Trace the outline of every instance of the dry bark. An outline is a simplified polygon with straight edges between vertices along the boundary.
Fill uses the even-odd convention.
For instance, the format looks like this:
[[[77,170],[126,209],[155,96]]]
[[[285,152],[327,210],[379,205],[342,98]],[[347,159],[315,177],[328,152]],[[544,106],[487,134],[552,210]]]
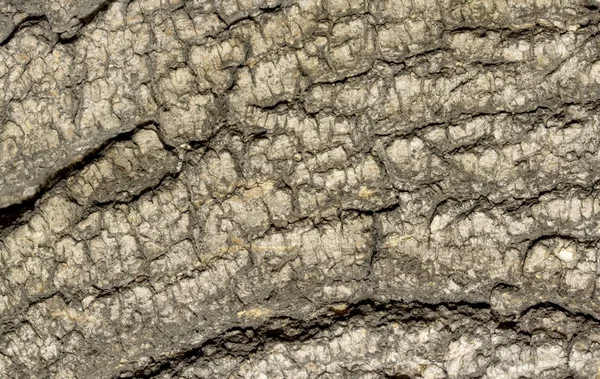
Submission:
[[[600,378],[600,251],[600,17],[598,1],[576,0],[89,0],[0,0],[0,376],[10,378],[564,378]]]

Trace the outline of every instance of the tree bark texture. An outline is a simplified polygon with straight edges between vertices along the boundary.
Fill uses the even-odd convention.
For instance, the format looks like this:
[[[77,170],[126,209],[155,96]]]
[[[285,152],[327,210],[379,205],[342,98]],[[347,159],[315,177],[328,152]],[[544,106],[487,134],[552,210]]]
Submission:
[[[0,0],[0,377],[20,378],[395,378],[399,379],[484,378],[600,378],[600,0]]]

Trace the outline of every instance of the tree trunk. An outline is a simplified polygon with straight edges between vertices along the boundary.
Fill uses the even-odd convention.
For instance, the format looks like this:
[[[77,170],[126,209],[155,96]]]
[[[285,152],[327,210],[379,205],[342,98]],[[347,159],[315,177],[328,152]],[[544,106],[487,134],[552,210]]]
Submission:
[[[516,378],[600,378],[600,251],[600,17],[598,1],[574,0],[185,0],[0,0],[0,376],[8,378]]]

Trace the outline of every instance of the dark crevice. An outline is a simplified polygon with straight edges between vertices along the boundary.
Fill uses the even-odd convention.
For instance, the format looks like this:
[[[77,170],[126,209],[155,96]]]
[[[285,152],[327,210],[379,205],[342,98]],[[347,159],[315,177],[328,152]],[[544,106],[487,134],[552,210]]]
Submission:
[[[176,171],[174,172],[168,172],[155,184],[142,189],[138,192],[133,194],[124,200],[115,200],[103,202],[97,201],[93,202],[92,207],[94,210],[100,208],[112,205],[117,205],[130,204],[135,202],[146,195],[152,193],[165,185],[165,183],[175,180],[179,177],[181,171]]]
[[[83,14],[77,14],[73,16],[79,21],[78,29],[71,34],[67,34],[64,32],[59,35],[58,41],[62,44],[69,44],[74,42],[80,38],[79,30],[84,26],[92,22],[99,14],[104,12],[108,10],[109,6],[117,0],[107,0],[95,5],[95,8],[88,10]]]
[[[588,313],[574,311],[554,302],[548,301],[537,303],[528,307],[521,312],[521,316],[538,310],[547,310],[558,311],[566,315],[571,318],[576,319],[581,319],[587,322],[595,324],[600,324],[600,319]]]
[[[102,2],[95,5],[95,8],[92,9],[83,14],[76,14],[75,17],[78,18],[82,25],[85,25],[92,22],[97,16],[99,14],[108,10],[109,6],[118,0],[106,0]]]
[[[65,31],[57,33],[57,41],[62,44],[68,44],[76,41],[79,37],[79,30],[84,26],[94,21],[99,14],[108,10],[109,6],[117,0],[108,0],[95,4],[92,2],[88,2],[87,8],[80,9],[78,13],[71,16],[80,23],[76,26],[76,30],[72,30],[70,34]],[[41,22],[47,22],[52,29],[48,16],[38,9],[34,13],[30,14],[17,25],[15,25],[12,31],[0,42],[0,47],[11,41],[14,36],[21,30],[32,25],[38,24]]]
[[[22,20],[19,24],[15,25],[13,29],[0,43],[0,47],[4,46],[9,43],[16,34],[21,30],[32,25],[36,25],[40,23],[49,21],[45,15],[30,15]]]
[[[141,123],[132,128],[121,132],[105,140],[98,146],[90,149],[79,159],[61,168],[48,176],[43,183],[39,185],[34,195],[19,202],[0,209],[0,238],[8,230],[25,223],[28,219],[28,217],[35,208],[38,201],[47,193],[70,176],[96,161],[103,156],[107,149],[118,142],[131,140],[132,136],[138,131],[144,128],[157,125],[154,121],[150,120]]]
[[[504,330],[516,329],[518,325],[519,324],[515,321],[502,321],[498,323],[497,329]]]
[[[154,358],[145,366],[136,370],[122,373],[114,378],[151,378],[167,373],[175,377],[185,368],[206,358],[212,359],[225,356],[236,356],[246,358],[263,350],[268,343],[277,342],[292,342],[299,343],[312,339],[321,332],[329,330],[336,325],[346,325],[354,321],[360,321],[361,325],[368,325],[375,328],[394,322],[412,323],[429,322],[438,319],[447,319],[450,323],[453,317],[467,317],[478,321],[498,323],[497,330],[509,329],[520,331],[520,321],[511,316],[503,316],[494,312],[488,303],[450,302],[431,304],[419,302],[408,302],[399,301],[379,302],[368,299],[350,305],[342,312],[337,312],[332,309],[324,309],[311,320],[300,320],[286,316],[272,317],[262,324],[249,326],[234,326],[196,346],[168,357]],[[569,318],[582,320],[580,316],[552,303],[540,303],[523,312],[522,317],[535,310],[564,312]],[[584,320],[595,325],[597,320],[584,316]],[[399,373],[387,377],[406,378],[406,374]]]

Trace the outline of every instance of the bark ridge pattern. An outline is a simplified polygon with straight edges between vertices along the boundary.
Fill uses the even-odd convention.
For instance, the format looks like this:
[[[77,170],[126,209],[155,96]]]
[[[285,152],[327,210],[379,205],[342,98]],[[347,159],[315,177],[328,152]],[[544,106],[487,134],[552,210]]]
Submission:
[[[600,378],[600,0],[0,0],[0,376],[8,378],[422,378]]]

